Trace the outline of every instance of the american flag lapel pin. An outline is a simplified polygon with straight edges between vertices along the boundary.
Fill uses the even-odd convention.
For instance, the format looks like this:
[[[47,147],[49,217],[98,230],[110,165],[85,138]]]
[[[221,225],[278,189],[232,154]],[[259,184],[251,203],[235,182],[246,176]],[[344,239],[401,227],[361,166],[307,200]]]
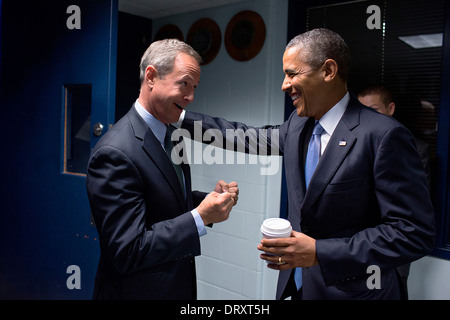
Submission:
[[[345,141],[340,141],[339,144],[339,146],[346,146],[347,142]]]

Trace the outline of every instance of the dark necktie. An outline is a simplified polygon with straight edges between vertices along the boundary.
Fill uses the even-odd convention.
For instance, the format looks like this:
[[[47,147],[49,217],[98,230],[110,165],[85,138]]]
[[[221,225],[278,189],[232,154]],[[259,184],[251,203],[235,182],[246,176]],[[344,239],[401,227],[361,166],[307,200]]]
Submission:
[[[172,157],[172,150],[174,147],[174,145],[171,139],[171,136],[173,131],[171,127],[167,126],[166,134],[164,140],[164,148],[174,168],[179,180],[183,192],[183,196],[185,194],[184,185],[183,173],[180,165],[173,162]]]

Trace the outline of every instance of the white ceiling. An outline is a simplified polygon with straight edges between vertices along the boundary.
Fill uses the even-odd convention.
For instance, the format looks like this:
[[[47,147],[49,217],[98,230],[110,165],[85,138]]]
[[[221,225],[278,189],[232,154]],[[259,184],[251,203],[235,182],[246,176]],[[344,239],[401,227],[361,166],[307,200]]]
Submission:
[[[242,1],[244,0],[119,0],[119,11],[120,11],[151,19],[183,13],[207,8],[219,6]]]

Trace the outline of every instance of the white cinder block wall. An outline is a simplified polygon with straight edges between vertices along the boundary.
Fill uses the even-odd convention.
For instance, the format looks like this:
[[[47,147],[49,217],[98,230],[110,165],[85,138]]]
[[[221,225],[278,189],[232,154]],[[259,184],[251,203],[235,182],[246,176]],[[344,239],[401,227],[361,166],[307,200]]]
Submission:
[[[200,84],[195,93],[195,101],[187,107],[192,110],[257,126],[282,123],[284,118],[284,94],[280,91],[283,78],[282,65],[282,57],[287,39],[287,14],[288,0],[255,0],[236,3],[153,20],[153,34],[166,24],[175,24],[182,30],[185,40],[192,24],[202,18],[211,18],[219,25],[222,35],[222,41],[219,54],[210,64],[203,66]],[[256,156],[245,156],[245,164],[192,164],[191,165],[194,190],[211,191],[218,180],[237,181],[240,187],[239,203],[234,208],[228,220],[209,229],[207,235],[201,238],[202,254],[197,259],[198,299],[274,299],[278,273],[268,269],[265,264],[259,257],[259,252],[256,248],[261,238],[259,227],[265,218],[279,216],[281,181],[281,157],[264,158],[271,162],[277,173],[273,175],[260,175],[260,168],[264,166],[259,158],[248,158]],[[263,17],[266,28],[266,38],[263,48],[255,58],[246,62],[235,61],[228,55],[223,41],[227,25],[233,16],[244,10],[253,10]],[[193,152],[201,152],[204,146],[193,143]],[[233,153],[234,162],[237,163],[237,156]],[[223,161],[227,160],[224,151]],[[249,164],[254,160],[258,164]]]

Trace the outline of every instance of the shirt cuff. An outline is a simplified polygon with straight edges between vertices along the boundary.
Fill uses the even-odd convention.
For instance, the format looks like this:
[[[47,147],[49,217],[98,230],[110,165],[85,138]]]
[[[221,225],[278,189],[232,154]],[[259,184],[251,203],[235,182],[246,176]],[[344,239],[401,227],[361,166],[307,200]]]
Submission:
[[[177,122],[173,125],[178,128],[181,128],[182,124],[183,123],[186,111],[187,110],[182,110],[182,111],[179,118],[178,122]]]
[[[202,219],[200,215],[196,209],[193,209],[191,212],[198,230],[199,237],[206,235],[207,233],[205,226]]]

